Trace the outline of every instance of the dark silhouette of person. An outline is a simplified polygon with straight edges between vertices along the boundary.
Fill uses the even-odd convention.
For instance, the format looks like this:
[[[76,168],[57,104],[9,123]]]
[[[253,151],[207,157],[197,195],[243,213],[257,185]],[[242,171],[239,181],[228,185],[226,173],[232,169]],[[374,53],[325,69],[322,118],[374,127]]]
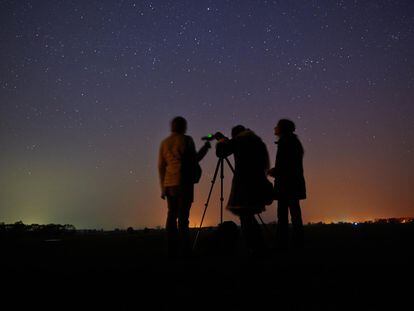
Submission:
[[[306,199],[306,189],[303,168],[303,162],[304,150],[302,144],[295,133],[295,124],[291,120],[285,119],[280,119],[273,133],[280,139],[276,143],[278,146],[275,167],[269,170],[269,175],[275,178],[274,190],[275,198],[278,202],[277,213],[278,220],[277,225],[277,246],[282,249],[286,249],[288,246],[289,233],[288,235],[288,213],[290,213],[293,230],[293,243],[295,247],[303,248],[304,240],[303,227],[300,204],[300,200]]]
[[[269,157],[267,149],[261,138],[252,131],[241,125],[237,125],[232,130],[232,139],[224,137],[219,140],[216,146],[216,153],[218,157],[226,157],[233,154],[235,163],[234,172],[230,194],[227,206],[228,210],[240,217],[241,230],[249,252],[254,253],[262,251],[264,247],[264,238],[260,227],[254,215],[265,211],[264,185],[267,180],[266,173],[269,168]]]
[[[166,223],[166,227],[168,244],[168,253],[170,257],[176,257],[180,252],[185,255],[189,254],[190,250],[189,231],[189,215],[194,196],[194,183],[197,182],[196,172],[198,163],[207,153],[211,145],[207,141],[200,150],[196,152],[194,141],[190,136],[185,135],[187,128],[187,122],[184,118],[179,116],[174,118],[171,122],[171,134],[162,141],[159,152],[159,160],[158,165],[162,199],[167,199],[168,211]]]

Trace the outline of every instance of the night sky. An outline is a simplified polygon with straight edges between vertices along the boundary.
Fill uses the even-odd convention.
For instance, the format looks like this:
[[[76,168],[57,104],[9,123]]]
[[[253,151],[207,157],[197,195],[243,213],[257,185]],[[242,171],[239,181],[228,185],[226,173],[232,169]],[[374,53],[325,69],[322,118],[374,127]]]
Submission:
[[[165,224],[166,203],[160,199],[157,160],[160,141],[169,134],[169,120],[176,115],[183,115],[189,122],[189,133],[200,148],[202,136],[219,130],[228,135],[232,126],[242,124],[256,132],[266,142],[273,163],[276,151],[273,129],[279,118],[288,117],[297,123],[297,132],[305,148],[305,173],[309,198],[303,202],[304,222],[358,221],[383,217],[414,216],[414,1],[383,1],[379,0],[349,1],[197,1],[191,0],[169,1],[0,1],[0,222],[51,223],[70,223],[79,228],[152,227]],[[203,177],[197,188],[190,221],[191,226],[198,224],[216,161],[215,152],[210,152],[202,163]],[[216,225],[218,220],[218,188],[209,208],[206,225]],[[276,209],[273,203],[263,215],[266,222],[276,220]],[[226,171],[227,187],[232,175]],[[226,219],[234,219],[226,212]]]

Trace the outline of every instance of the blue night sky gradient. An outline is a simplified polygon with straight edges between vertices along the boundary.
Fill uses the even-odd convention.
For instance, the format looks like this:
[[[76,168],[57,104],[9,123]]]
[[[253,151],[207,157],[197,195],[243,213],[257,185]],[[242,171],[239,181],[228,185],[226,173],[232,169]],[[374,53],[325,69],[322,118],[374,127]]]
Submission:
[[[23,1],[0,1],[0,221],[11,222],[19,220],[30,223],[71,223],[80,228],[138,227],[164,225],[166,205],[159,197],[157,162],[159,142],[169,133],[169,119],[181,114],[189,121],[189,133],[200,148],[202,135],[219,130],[229,135],[232,126],[242,124],[254,130],[267,144],[273,162],[275,155],[273,128],[279,118],[287,117],[297,122],[297,132],[305,147],[305,169],[309,199],[303,202],[304,222],[374,219],[381,217],[413,216],[414,196],[412,189],[414,182],[414,1],[404,1],[149,1]],[[197,189],[191,217],[191,226],[198,223],[216,161],[212,151],[202,163],[204,175]],[[207,224],[218,223],[218,202],[216,194],[208,211]],[[274,204],[263,214],[266,221],[276,220]],[[231,177],[227,171],[227,186]]]

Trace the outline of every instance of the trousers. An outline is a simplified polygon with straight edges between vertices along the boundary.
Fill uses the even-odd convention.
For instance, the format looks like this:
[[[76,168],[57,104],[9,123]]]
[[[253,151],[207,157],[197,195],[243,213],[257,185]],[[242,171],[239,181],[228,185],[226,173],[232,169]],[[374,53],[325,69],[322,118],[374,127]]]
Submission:
[[[290,210],[290,212],[293,232],[292,237],[293,245],[296,247],[303,247],[304,241],[304,235],[302,218],[300,205],[299,200],[291,199],[279,199],[278,202],[277,215],[278,219],[277,226],[277,240],[278,246],[283,248],[287,248],[289,239],[289,226],[288,215]]]
[[[189,218],[192,201],[192,196],[191,189],[187,189],[184,187],[166,187],[166,194],[168,209],[166,224],[168,250],[168,254],[172,256],[177,255],[180,251],[185,253],[191,251],[189,235]]]

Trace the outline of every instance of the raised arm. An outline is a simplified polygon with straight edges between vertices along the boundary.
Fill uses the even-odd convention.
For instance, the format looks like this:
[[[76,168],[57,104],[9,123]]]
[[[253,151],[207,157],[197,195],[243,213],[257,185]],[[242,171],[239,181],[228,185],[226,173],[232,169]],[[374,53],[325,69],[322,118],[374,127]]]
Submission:
[[[208,141],[200,148],[201,149],[197,152],[196,157],[197,162],[199,162],[205,157],[208,152],[208,151],[211,147],[210,141],[209,143]]]

